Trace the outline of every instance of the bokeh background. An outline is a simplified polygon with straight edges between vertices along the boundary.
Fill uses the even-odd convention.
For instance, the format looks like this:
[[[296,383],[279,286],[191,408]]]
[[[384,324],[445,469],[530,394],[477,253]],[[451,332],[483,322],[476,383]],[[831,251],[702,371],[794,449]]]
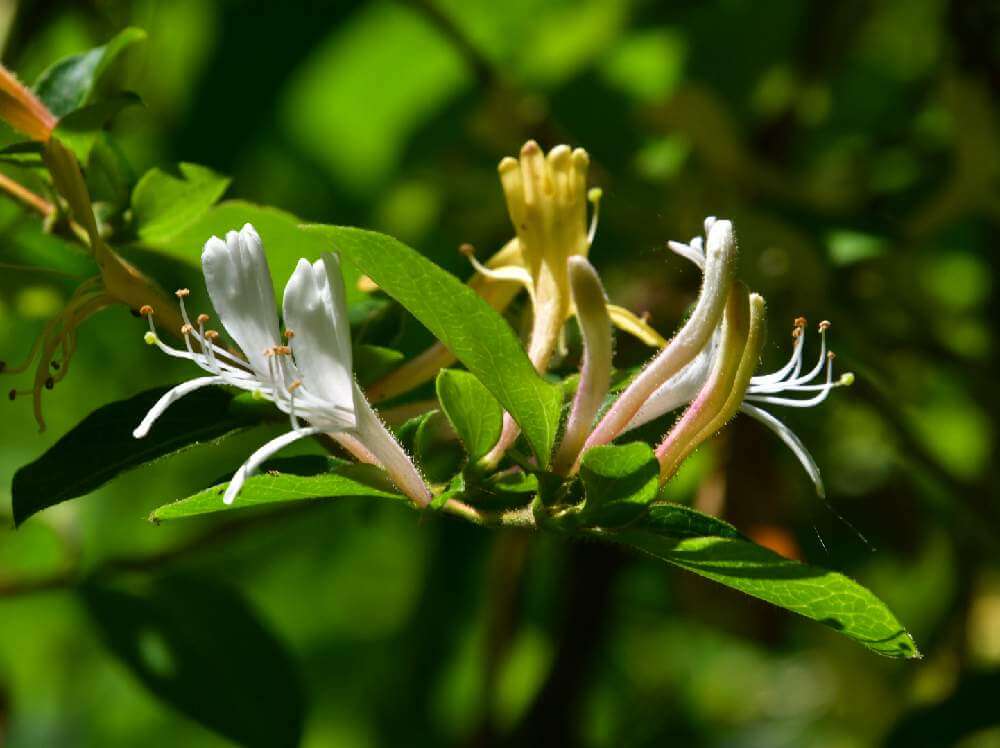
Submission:
[[[822,627],[645,559],[594,545],[487,532],[446,519],[421,521],[408,510],[346,501],[216,535],[178,555],[170,550],[211,529],[212,520],[156,527],[144,521],[150,509],[224,477],[265,435],[260,429],[166,459],[0,533],[0,742],[13,746],[215,746],[227,742],[152,696],[111,652],[72,586],[41,590],[30,584],[65,569],[100,570],[134,584],[177,571],[219,581],[246,598],[251,614],[276,637],[301,675],[305,746],[502,745],[805,747],[1000,745],[1000,576],[996,434],[996,245],[1000,175],[998,6],[988,0],[581,2],[430,0],[341,3],[163,1],[10,2],[0,3],[0,46],[4,62],[29,82],[54,59],[98,45],[129,24],[147,29],[150,41],[131,63],[131,83],[146,105],[121,114],[113,131],[136,171],[192,160],[234,177],[228,195],[283,208],[306,220],[367,226],[395,235],[459,274],[468,273],[457,247],[471,241],[485,257],[511,235],[494,167],[528,138],[586,147],[605,200],[592,256],[614,298],[668,333],[694,298],[699,274],[664,249],[664,241],[695,236],[705,215],[729,216],[740,234],[743,278],[770,302],[769,368],[785,360],[793,317],[830,320],[838,364],[859,378],[816,410],[783,413],[815,455],[829,486],[829,506],[818,499],[792,456],[770,433],[742,417],[695,455],[674,484],[674,498],[722,515],[763,543],[862,580],[891,605],[926,655],[920,662],[883,660]],[[38,435],[27,400],[4,404],[0,422],[0,514],[9,516],[9,478],[95,407],[188,375],[141,343],[141,324],[114,308],[84,326],[72,375],[44,398],[49,430]],[[71,278],[5,266],[0,273],[0,352],[16,360],[75,287]],[[5,202],[0,207],[0,262],[55,253],[35,221]],[[617,352],[623,365],[641,362],[649,349],[620,337]],[[393,343],[416,352],[428,339],[410,323]],[[196,286],[198,274],[174,263],[162,272]],[[209,625],[191,606],[190,626]]]

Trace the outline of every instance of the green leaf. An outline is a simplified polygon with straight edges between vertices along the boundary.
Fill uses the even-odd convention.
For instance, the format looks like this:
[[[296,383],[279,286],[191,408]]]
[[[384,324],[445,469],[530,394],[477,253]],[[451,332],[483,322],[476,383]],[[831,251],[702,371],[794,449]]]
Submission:
[[[90,150],[85,177],[88,189],[95,204],[105,203],[111,206],[117,211],[121,211],[128,205],[131,186],[134,181],[134,174],[131,167],[122,151],[107,133],[101,132],[95,139]]]
[[[359,383],[363,387],[376,381],[396,368],[404,361],[405,357],[403,353],[388,347],[366,344],[354,346],[353,357],[355,374]]]
[[[171,406],[160,418],[144,439],[135,439],[131,433],[167,388],[159,388],[99,408],[85,418],[35,461],[19,469],[14,476],[11,489],[14,520],[19,525],[34,513],[66,500],[89,493],[124,471],[206,440],[217,439],[236,430],[261,421],[260,411],[223,389],[209,388],[195,391]]]
[[[601,446],[588,450],[581,462],[580,477],[584,485],[586,499],[580,514],[580,519],[587,523],[608,527],[614,527],[629,523],[645,512],[647,505],[655,499],[659,488],[659,464],[651,447],[641,441],[627,444]]]
[[[718,535],[677,539],[673,534],[663,535],[662,516],[656,523],[617,533],[610,533],[604,536],[628,545],[689,571],[829,626],[877,653],[885,656],[912,658],[920,656],[913,640],[885,604],[867,589],[844,575],[785,558],[744,538]]]
[[[518,423],[542,467],[547,466],[558,430],[562,397],[561,388],[541,378],[528,359],[519,340],[504,319],[468,286],[409,247],[388,236],[355,228],[317,225],[306,227],[328,240],[332,249],[339,251],[426,326],[483,384]]]
[[[498,402],[475,376],[468,372],[446,368],[439,373],[436,382],[436,392],[441,406],[467,451],[470,462],[475,462],[487,454],[499,439],[502,430],[503,410]]]
[[[647,511],[638,525],[644,530],[660,535],[673,537],[678,539],[694,537],[711,536],[740,539],[746,539],[734,526],[716,517],[695,510],[680,504],[663,502],[650,505]]]
[[[293,747],[300,744],[306,711],[304,693],[297,666],[280,640],[259,620],[255,611],[237,590],[220,583],[189,575],[157,579],[132,589],[90,582],[79,593],[105,645],[151,693],[185,715],[239,745],[254,747]]]
[[[58,61],[41,74],[34,87],[35,92],[48,109],[59,119],[93,101],[102,86],[103,80],[126,49],[146,39],[146,34],[143,30],[129,27],[120,32],[106,44]]]
[[[232,505],[223,504],[222,497],[228,484],[224,483],[204,490],[190,497],[157,508],[150,516],[150,521],[157,522],[273,504],[297,501],[349,497],[367,497],[409,501],[397,491],[382,470],[371,465],[353,464],[319,455],[270,461],[262,472],[248,479]]]
[[[300,258],[315,260],[331,249],[329,241],[311,231],[302,231],[300,219],[288,212],[239,200],[227,200],[212,207],[190,224],[167,236],[141,237],[141,245],[200,267],[200,256],[205,241],[213,235],[223,237],[228,230],[238,230],[247,222],[252,223],[262,238],[276,287],[277,299],[281,298],[283,288]],[[357,283],[360,273],[345,262],[342,266],[348,304],[352,305],[370,301],[370,296],[358,290]]]
[[[141,99],[134,93],[124,92],[72,111],[58,122],[53,135],[67,146],[82,164],[89,159],[91,150],[98,136],[102,132],[104,127],[118,112],[127,107],[142,104]]]
[[[158,168],[151,169],[140,179],[133,192],[131,201],[133,218],[138,236],[145,242],[155,243],[175,235],[204,215],[221,197],[228,187],[231,180],[203,166],[183,162],[177,165],[177,174],[172,174]]]

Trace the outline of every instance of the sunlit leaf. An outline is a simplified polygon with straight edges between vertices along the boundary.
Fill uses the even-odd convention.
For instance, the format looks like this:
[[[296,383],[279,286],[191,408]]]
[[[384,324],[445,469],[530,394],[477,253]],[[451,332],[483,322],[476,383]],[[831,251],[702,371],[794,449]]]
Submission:
[[[542,466],[547,466],[558,429],[562,397],[561,388],[542,379],[531,364],[517,338],[504,319],[468,286],[415,251],[391,237],[355,228],[316,225],[308,227],[317,236],[326,239],[330,248],[340,252],[427,327],[472,372],[519,424]]]
[[[503,410],[496,400],[474,375],[460,370],[446,369],[440,372],[436,381],[437,396],[445,413],[466,449],[470,462],[475,462],[488,453],[498,440],[501,434]]]
[[[408,501],[395,488],[382,470],[371,465],[359,465],[320,456],[308,456],[271,461],[262,472],[248,479],[233,504],[227,506],[222,500],[227,484],[214,486],[187,498],[159,507],[151,513],[150,520],[155,522],[243,509],[271,504],[355,496]]]
[[[61,118],[93,101],[101,85],[103,76],[108,73],[124,51],[133,45],[146,39],[146,33],[140,29],[129,27],[120,32],[106,44],[58,61],[41,74],[34,87],[36,94],[47,107],[57,118]]]
[[[143,241],[155,244],[158,240],[166,240],[182,231],[208,211],[224,193],[230,182],[228,178],[197,164],[179,163],[176,175],[155,167],[140,179],[133,192],[131,201],[133,218],[137,233]]]
[[[601,446],[588,450],[581,461],[580,477],[584,485],[586,499],[580,517],[590,523],[607,527],[612,527],[628,523],[646,511],[647,505],[655,499],[659,488],[660,467],[652,448],[645,443],[635,442],[630,444]]]
[[[663,516],[648,525],[641,520],[626,530],[609,537],[689,571],[824,624],[840,632],[878,654],[901,658],[912,658],[920,656],[911,637],[885,604],[866,588],[842,574],[807,565],[781,556],[744,538],[719,535],[678,539],[675,533],[664,534]]]

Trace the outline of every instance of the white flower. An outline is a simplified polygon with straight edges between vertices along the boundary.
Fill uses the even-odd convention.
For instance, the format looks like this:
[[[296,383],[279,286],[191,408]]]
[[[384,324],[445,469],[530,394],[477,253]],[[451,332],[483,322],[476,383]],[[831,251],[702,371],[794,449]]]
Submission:
[[[141,309],[151,324],[145,340],[171,356],[191,360],[209,374],[176,386],[161,397],[132,434],[137,438],[144,437],[161,414],[176,400],[203,386],[230,385],[271,401],[290,418],[291,430],[257,449],[234,475],[223,498],[226,504],[232,503],[247,478],[280,449],[301,438],[328,433],[362,460],[382,465],[400,489],[422,506],[430,501],[430,493],[413,464],[376,415],[353,378],[351,342],[344,287],[337,256],[327,253],[315,263],[301,259],[285,287],[283,309],[286,331],[281,339],[270,272],[260,237],[249,223],[240,232],[230,231],[224,241],[214,236],[205,243],[202,259],[206,287],[223,326],[244,354],[242,358],[217,344],[218,332],[204,329],[209,316],[201,314],[192,322],[184,305],[187,289],[179,290],[185,346],[183,350],[166,345],[156,333],[151,307]]]
[[[803,408],[813,407],[823,402],[834,388],[853,384],[854,375],[848,372],[833,380],[833,353],[827,351],[826,335],[831,323],[824,321],[819,324],[820,352],[815,364],[803,373],[803,354],[806,334],[806,319],[797,318],[793,330],[793,349],[789,362],[773,373],[752,377],[739,409],[764,424],[785,442],[799,460],[813,482],[819,495],[824,495],[824,489],[818,466],[797,435],[785,424],[759,405],[773,405]],[[721,323],[706,347],[690,363],[661,385],[643,404],[625,429],[630,430],[688,404],[696,397],[708,378],[718,350],[721,331]],[[668,242],[669,249],[705,270],[705,253],[703,240],[699,236],[687,244]],[[705,220],[706,236],[715,223],[714,216]],[[788,394],[806,394],[806,397],[782,397]]]

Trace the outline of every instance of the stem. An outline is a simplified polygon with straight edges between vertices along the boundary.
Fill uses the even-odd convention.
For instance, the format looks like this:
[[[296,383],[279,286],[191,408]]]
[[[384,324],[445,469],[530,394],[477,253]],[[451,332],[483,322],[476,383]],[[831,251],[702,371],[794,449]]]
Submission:
[[[41,215],[46,218],[53,214],[55,210],[53,204],[38,195],[4,174],[0,173],[0,190],[5,192],[23,205],[37,212]]]
[[[500,511],[494,511],[479,509],[467,503],[457,499],[449,499],[443,507],[443,511],[483,527],[508,527],[529,528],[533,529],[537,527],[531,507],[527,506],[516,509]]]

